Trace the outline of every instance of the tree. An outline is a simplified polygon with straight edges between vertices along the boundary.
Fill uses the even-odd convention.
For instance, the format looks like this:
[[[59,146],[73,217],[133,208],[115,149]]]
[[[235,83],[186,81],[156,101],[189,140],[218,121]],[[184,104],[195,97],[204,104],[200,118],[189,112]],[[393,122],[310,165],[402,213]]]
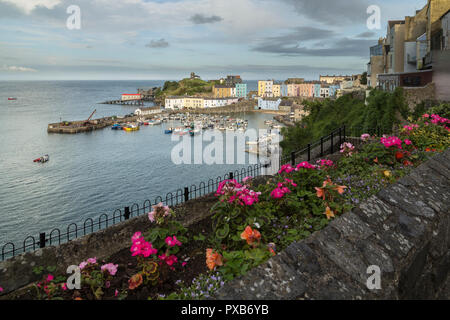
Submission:
[[[367,72],[364,72],[362,75],[360,83],[363,85],[367,85]]]

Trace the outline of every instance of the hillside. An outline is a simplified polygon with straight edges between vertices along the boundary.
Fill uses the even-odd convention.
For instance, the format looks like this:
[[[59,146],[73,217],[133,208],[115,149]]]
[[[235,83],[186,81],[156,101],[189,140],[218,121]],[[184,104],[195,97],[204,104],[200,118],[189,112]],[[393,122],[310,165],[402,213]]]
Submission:
[[[197,95],[198,94],[207,95],[211,95],[213,90],[213,86],[219,82],[217,81],[206,81],[199,79],[191,79],[187,78],[180,81],[166,81],[162,89],[157,91],[156,92],[155,96],[160,99],[163,99],[169,96]]]

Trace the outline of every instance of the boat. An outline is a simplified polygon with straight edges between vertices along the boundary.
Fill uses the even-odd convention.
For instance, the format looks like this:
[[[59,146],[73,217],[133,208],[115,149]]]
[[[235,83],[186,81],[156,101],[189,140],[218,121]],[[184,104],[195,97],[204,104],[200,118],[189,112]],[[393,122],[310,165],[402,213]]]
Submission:
[[[202,132],[198,129],[193,129],[195,130],[190,130],[189,133],[192,137],[193,136],[200,134]]]
[[[34,160],[33,161],[33,162],[38,163],[45,163],[49,161],[49,155],[45,155],[41,157]]]
[[[149,122],[149,125],[153,126],[154,125],[160,125],[161,124],[161,120],[157,119],[159,120],[153,120]]]
[[[139,126],[134,124],[132,124],[125,126],[123,129],[124,131],[129,132],[133,131],[137,131],[141,128]]]
[[[8,99],[9,101],[16,100],[18,99],[14,97],[8,97]]]
[[[168,128],[170,129],[165,130],[165,134],[172,134],[174,130],[173,128]]]
[[[113,130],[122,130],[122,126],[119,124],[115,124],[110,128]]]

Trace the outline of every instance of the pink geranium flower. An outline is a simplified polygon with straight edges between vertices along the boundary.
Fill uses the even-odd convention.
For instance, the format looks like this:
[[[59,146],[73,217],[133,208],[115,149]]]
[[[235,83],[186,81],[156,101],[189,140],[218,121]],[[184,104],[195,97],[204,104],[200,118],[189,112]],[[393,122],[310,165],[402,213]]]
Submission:
[[[54,280],[54,276],[50,274],[47,276],[47,277],[46,281],[49,282],[53,281]]]
[[[183,244],[175,237],[177,236],[172,236],[174,237],[167,237],[165,240],[166,243],[169,247],[180,246]]]
[[[117,264],[109,263],[107,264],[106,264],[101,267],[101,271],[106,271],[112,276],[114,276],[117,272],[118,266]]]

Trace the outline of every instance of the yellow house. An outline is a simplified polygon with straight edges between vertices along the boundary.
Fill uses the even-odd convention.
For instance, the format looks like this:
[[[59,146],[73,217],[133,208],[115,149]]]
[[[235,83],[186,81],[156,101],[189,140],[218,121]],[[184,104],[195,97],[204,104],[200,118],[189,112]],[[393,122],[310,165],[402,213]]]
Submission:
[[[232,97],[233,95],[233,86],[221,85],[215,85],[213,88],[214,97],[219,98]]]
[[[274,84],[273,87],[272,92],[273,90],[273,97],[281,97],[281,84]]]
[[[203,108],[204,106],[204,98],[194,97],[186,97],[184,100],[184,107],[188,109],[192,109]]]
[[[270,80],[266,81],[258,81],[258,96],[261,97],[273,97],[273,86],[274,81],[273,80]]]

